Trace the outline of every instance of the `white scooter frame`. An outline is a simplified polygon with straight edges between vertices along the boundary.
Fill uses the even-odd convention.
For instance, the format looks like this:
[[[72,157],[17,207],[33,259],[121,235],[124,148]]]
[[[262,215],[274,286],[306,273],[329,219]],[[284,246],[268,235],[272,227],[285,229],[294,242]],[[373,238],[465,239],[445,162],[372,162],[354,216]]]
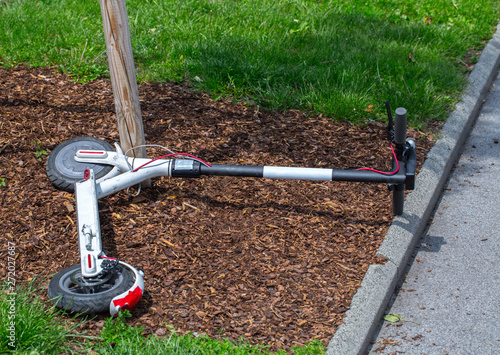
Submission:
[[[76,153],[75,162],[114,165],[114,169],[104,177],[96,181],[93,170],[85,170],[84,179],[75,185],[78,236],[80,256],[81,276],[91,280],[106,272],[102,264],[116,259],[106,257],[102,250],[100,224],[98,210],[98,199],[107,196],[156,176],[169,175],[170,161],[166,160],[151,163],[147,168],[132,173],[135,164],[145,164],[150,159],[141,159],[127,158],[119,146],[115,144],[117,152],[81,150]],[[134,307],[141,297],[144,291],[143,273],[137,270],[131,266],[120,261],[119,263],[126,266],[135,273],[135,282],[129,290],[113,298],[110,304],[110,312],[113,316],[121,309]]]

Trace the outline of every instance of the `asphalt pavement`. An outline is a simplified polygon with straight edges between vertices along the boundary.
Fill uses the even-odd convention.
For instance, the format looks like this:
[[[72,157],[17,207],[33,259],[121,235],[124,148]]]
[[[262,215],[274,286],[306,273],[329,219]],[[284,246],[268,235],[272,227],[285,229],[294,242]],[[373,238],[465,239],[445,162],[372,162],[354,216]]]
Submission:
[[[395,353],[416,354],[500,354],[500,142],[500,78],[498,75],[480,112],[474,127],[464,146],[464,150],[448,181],[429,228],[417,245],[416,251],[411,265],[392,305],[385,313],[394,315],[392,320],[403,319],[396,322],[384,321],[369,354],[391,354]]]
[[[369,354],[500,354],[500,237],[496,234],[500,229],[500,142],[500,81],[498,74],[500,63],[500,30],[497,31],[485,47],[469,78],[469,83],[461,100],[450,114],[440,133],[440,137],[426,157],[425,162],[416,178],[415,189],[406,197],[403,215],[395,217],[377,254],[387,260],[386,264],[371,265],[354,297],[343,321],[328,344],[327,355]],[[383,320],[388,313],[400,321],[393,323]]]

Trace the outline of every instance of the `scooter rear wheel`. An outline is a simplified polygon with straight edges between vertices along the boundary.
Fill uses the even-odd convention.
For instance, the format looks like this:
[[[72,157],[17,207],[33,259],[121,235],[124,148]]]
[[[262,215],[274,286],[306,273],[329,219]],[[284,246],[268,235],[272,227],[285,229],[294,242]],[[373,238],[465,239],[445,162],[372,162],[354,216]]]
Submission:
[[[130,289],[133,285],[135,281],[135,277],[133,271],[123,264],[119,264],[115,269],[110,272],[111,274],[99,281],[84,281],[81,276],[80,265],[76,265],[65,269],[58,273],[50,282],[48,288],[48,294],[50,299],[57,307],[73,313],[94,314],[109,312],[112,299]],[[91,286],[84,285],[85,282]]]

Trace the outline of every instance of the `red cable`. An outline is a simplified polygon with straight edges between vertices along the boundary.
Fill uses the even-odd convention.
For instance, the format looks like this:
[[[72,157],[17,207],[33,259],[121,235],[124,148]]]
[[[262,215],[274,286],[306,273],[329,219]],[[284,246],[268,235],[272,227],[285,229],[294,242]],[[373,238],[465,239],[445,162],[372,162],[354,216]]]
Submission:
[[[135,172],[142,168],[143,167],[151,163],[160,159],[168,157],[173,156],[179,155],[186,156],[190,157],[210,167],[212,167],[212,165],[190,154],[186,153],[174,153],[170,154],[167,154],[151,160],[131,171]]]
[[[370,171],[386,175],[391,175],[396,174],[399,170],[399,163],[397,159],[396,154],[393,147],[392,142],[390,146],[397,166],[395,171],[385,172],[369,168],[363,168],[355,169],[358,171],[363,170]]]

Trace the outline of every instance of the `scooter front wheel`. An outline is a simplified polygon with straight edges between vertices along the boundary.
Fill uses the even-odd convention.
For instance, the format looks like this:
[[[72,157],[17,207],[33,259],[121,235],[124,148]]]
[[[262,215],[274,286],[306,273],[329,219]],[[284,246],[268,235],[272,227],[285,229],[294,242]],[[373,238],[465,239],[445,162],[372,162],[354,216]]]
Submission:
[[[76,137],[60,144],[53,150],[49,156],[46,169],[49,178],[54,185],[59,189],[70,192],[73,192],[75,188],[75,183],[82,180],[85,169],[93,169],[96,179],[106,176],[114,167],[110,165],[105,165],[85,163],[81,163],[74,160],[75,155],[78,150],[100,150],[113,151],[113,147],[106,142],[96,138],[90,137]]]
[[[91,280],[86,280],[81,276],[80,265],[76,265],[65,269],[58,273],[50,282],[48,288],[48,294],[50,299],[57,307],[73,313],[93,314],[109,312],[110,304],[114,297],[124,293],[132,287],[135,281],[134,272],[123,264],[119,264],[116,268],[103,278]]]

